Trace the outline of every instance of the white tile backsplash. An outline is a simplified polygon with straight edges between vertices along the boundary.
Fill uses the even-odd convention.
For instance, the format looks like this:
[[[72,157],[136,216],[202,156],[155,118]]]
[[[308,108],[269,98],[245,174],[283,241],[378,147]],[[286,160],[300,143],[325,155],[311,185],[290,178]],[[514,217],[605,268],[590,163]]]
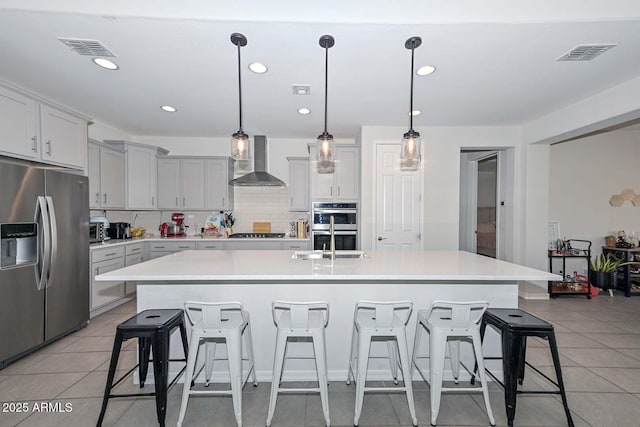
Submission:
[[[236,220],[232,232],[252,232],[253,222],[271,222],[271,232],[289,233],[290,229],[290,223],[299,219],[309,219],[309,214],[302,212],[288,212],[288,191],[286,187],[235,187],[234,191],[235,207],[232,211]],[[170,221],[173,211],[107,211],[106,215],[110,222],[128,222],[137,227],[144,227],[148,233],[159,234],[159,225],[164,222]],[[196,233],[205,221],[206,217],[216,212],[206,211],[185,211],[185,224],[189,225],[188,234],[192,235]],[[93,216],[104,215],[104,210],[92,210],[89,215]]]

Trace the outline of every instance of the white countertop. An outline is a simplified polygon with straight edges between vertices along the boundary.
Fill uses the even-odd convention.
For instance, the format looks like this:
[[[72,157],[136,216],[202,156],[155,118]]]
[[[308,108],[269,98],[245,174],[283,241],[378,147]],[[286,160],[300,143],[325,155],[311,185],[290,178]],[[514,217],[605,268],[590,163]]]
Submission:
[[[367,257],[360,259],[318,259],[310,260],[292,259],[293,250],[245,250],[239,251],[187,250],[96,276],[97,281],[128,280],[142,282],[213,282],[248,281],[252,282],[273,281],[430,281],[487,281],[510,282],[521,280],[562,280],[562,276],[462,251],[415,251],[409,252],[383,251],[367,251]]]
[[[158,236],[152,237],[139,237],[128,239],[111,239],[104,242],[90,244],[90,250],[113,246],[117,246],[140,242],[168,242],[175,241],[179,242],[186,241],[202,242],[211,241],[293,241],[309,242],[309,238],[304,239],[298,238],[291,238],[287,237],[279,238],[236,238],[214,237],[205,237],[195,236],[177,237],[165,238]]]

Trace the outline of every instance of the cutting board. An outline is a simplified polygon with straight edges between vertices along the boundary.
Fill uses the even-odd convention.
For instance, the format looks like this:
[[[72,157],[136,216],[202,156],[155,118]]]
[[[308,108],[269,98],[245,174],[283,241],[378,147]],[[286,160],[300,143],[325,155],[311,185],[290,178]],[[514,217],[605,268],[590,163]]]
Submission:
[[[271,223],[269,222],[253,222],[253,232],[256,233],[271,233]]]

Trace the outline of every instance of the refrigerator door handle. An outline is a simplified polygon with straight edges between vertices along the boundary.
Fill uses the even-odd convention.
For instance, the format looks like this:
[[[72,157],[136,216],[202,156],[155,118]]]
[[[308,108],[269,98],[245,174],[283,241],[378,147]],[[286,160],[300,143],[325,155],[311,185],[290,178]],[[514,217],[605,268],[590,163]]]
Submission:
[[[50,241],[50,235],[49,231],[50,227],[49,218],[47,211],[45,196],[38,196],[34,217],[34,222],[42,225],[39,229],[39,233],[42,233],[43,237],[43,243],[44,247],[42,253],[42,257],[35,267],[36,283],[38,290],[42,290],[47,276],[47,272],[49,268]]]
[[[46,196],[46,200],[50,219],[51,241],[51,248],[50,265],[49,270],[47,274],[47,281],[46,288],[52,287],[53,281],[53,274],[56,263],[58,252],[57,220],[55,212],[53,200],[51,196]]]

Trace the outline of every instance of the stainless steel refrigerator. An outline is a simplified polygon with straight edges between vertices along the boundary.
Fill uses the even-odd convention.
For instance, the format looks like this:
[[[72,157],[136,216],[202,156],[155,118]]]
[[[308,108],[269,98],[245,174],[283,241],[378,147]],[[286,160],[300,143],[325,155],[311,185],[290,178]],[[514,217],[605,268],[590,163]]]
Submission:
[[[65,172],[57,168],[50,168],[0,157],[0,368],[42,346],[86,325],[89,318],[89,259],[88,226],[89,217],[88,196],[88,181],[86,177]]]

